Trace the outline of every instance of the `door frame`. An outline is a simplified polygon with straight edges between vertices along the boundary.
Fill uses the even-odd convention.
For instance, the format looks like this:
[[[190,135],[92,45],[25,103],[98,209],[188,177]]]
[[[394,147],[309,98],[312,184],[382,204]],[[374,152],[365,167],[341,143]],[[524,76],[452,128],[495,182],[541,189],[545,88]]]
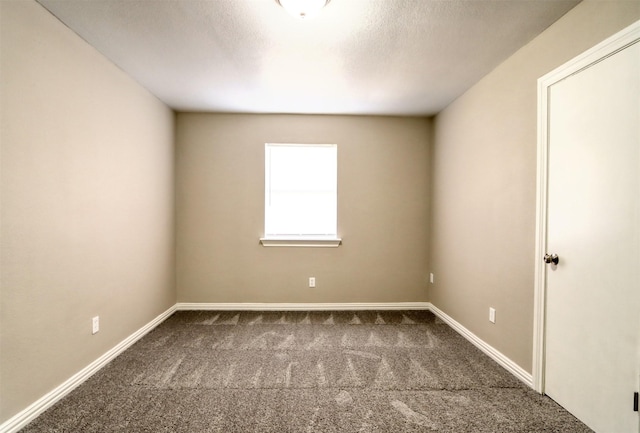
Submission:
[[[537,146],[537,173],[535,261],[534,296],[533,349],[533,361],[532,366],[533,388],[542,395],[545,391],[545,346],[546,290],[547,266],[542,259],[547,250],[547,213],[548,195],[549,115],[549,95],[551,86],[597,63],[635,43],[640,39],[640,20],[639,20],[571,60],[538,79],[537,85],[538,97]]]

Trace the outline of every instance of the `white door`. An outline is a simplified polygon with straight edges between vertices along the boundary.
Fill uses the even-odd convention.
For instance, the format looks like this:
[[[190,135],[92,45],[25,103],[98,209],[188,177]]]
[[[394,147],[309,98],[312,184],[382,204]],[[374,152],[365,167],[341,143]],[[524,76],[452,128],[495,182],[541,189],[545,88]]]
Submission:
[[[547,254],[558,254],[559,264],[546,264],[546,303],[544,377],[544,392],[598,433],[637,433],[640,429],[638,413],[633,411],[633,396],[638,390],[640,370],[640,41],[634,43],[560,80],[548,88],[548,137]]]

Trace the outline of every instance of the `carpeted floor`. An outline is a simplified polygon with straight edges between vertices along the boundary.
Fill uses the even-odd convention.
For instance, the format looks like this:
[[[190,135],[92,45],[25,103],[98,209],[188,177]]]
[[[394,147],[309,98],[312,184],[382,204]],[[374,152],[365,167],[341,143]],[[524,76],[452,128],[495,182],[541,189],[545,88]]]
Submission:
[[[591,432],[588,428],[550,399],[539,395],[520,382],[429,312],[419,311],[358,311],[354,312],[178,312],[25,428],[21,432],[210,432],[233,433],[264,432],[338,432],[342,433],[369,432]]]

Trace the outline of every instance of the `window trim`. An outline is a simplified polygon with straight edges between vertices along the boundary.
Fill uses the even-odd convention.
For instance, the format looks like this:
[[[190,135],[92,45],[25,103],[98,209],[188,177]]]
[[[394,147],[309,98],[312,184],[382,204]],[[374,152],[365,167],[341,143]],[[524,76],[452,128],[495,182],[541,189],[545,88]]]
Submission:
[[[337,237],[330,236],[322,237],[317,237],[301,236],[297,237],[293,236],[274,236],[272,237],[266,237],[260,238],[260,243],[265,247],[304,247],[327,248],[336,248],[342,244],[342,239]]]
[[[294,234],[272,235],[268,235],[264,232],[264,236],[260,238],[260,243],[265,247],[301,247],[324,248],[336,248],[342,244],[342,240],[338,235],[336,226],[336,234],[318,235],[304,234],[298,235]],[[287,143],[267,142],[265,145],[265,153],[269,146],[329,146],[337,148],[337,144],[321,143]],[[338,223],[336,213],[336,224]],[[266,178],[265,180],[265,189],[266,187]]]

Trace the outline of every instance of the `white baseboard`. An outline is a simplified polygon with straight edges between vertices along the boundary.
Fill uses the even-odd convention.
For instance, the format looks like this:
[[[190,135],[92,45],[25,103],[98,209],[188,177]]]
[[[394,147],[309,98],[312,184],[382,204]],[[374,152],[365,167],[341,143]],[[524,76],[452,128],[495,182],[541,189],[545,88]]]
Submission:
[[[432,304],[426,302],[398,302],[394,303],[176,303],[176,310],[205,310],[234,311],[343,311],[366,310],[428,310]]]
[[[438,308],[430,304],[429,310],[433,312],[438,317],[466,339],[487,355],[512,374],[533,389],[533,378],[532,374],[526,371],[506,356],[485,342],[459,323]]]
[[[60,385],[14,416],[5,422],[0,427],[0,433],[14,433],[21,429],[38,416],[76,388],[120,354],[161,323],[172,314],[176,311],[176,306],[174,305],[104,354]]]

